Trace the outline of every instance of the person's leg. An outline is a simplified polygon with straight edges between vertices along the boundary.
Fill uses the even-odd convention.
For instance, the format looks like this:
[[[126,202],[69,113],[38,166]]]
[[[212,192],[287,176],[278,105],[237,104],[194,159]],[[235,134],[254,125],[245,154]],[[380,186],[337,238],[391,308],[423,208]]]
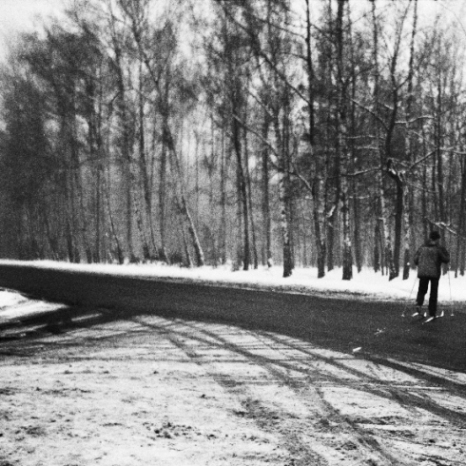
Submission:
[[[420,307],[423,305],[425,296],[428,290],[429,278],[420,278],[419,281],[419,286],[416,301],[416,305]]]
[[[435,317],[437,309],[438,293],[439,279],[437,278],[433,278],[429,280],[431,284],[430,287],[429,310],[429,312],[430,316]]]

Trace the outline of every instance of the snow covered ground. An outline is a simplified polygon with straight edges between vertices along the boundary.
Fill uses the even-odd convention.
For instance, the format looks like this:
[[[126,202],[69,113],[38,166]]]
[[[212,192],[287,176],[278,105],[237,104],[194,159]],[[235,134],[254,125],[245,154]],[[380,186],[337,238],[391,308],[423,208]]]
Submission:
[[[26,301],[28,299],[13,291],[1,290],[0,293],[0,312],[6,312],[8,308],[14,306],[18,304]]]

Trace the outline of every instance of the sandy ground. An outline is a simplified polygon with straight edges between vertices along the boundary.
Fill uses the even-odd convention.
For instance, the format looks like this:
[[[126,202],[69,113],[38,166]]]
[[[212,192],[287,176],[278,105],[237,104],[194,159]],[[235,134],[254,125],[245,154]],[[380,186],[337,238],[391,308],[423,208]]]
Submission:
[[[466,374],[423,365],[392,360],[381,362],[363,358],[355,348],[347,354],[315,346],[310,342],[278,334],[225,325],[143,315],[105,319],[97,312],[75,320],[70,326],[49,328],[15,327],[0,332],[0,466],[107,466],[160,465],[167,466],[246,465],[315,466],[400,465],[441,466],[466,464]]]

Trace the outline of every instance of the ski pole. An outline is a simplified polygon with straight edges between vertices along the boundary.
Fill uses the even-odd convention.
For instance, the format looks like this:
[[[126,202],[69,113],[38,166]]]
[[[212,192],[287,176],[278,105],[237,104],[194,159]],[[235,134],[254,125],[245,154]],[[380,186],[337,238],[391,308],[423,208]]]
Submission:
[[[449,284],[450,300],[450,317],[453,317],[454,315],[454,310],[452,304],[452,295],[451,286],[450,271],[450,267],[448,267],[448,272],[447,270]]]
[[[411,296],[417,281],[417,277],[416,276],[413,282],[413,285],[411,289],[410,296],[409,294],[409,299],[411,299]]]
[[[409,296],[408,301],[412,300],[411,299],[412,294],[417,281],[417,277],[415,277]],[[406,309],[407,309],[407,305],[406,305],[403,310],[402,317],[405,317]]]

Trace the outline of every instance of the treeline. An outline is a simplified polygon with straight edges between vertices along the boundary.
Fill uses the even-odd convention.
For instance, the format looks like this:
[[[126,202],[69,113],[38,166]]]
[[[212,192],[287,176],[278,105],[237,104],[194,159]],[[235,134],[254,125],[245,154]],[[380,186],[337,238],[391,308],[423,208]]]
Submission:
[[[0,134],[0,252],[3,257],[95,262],[162,261],[192,265],[231,263],[233,268],[245,270],[274,262],[282,264],[284,276],[289,276],[296,264],[317,266],[319,276],[340,265],[346,280],[365,265],[392,277],[409,275],[411,256],[432,228],[439,230],[452,253],[452,268],[464,275],[466,227],[465,216],[466,174],[465,154],[464,35],[444,19],[429,22],[423,15],[423,5],[431,3],[414,0],[387,1],[305,0],[169,0],[82,0],[67,12],[66,20],[47,26],[43,33],[23,35],[1,71],[2,127]]]

